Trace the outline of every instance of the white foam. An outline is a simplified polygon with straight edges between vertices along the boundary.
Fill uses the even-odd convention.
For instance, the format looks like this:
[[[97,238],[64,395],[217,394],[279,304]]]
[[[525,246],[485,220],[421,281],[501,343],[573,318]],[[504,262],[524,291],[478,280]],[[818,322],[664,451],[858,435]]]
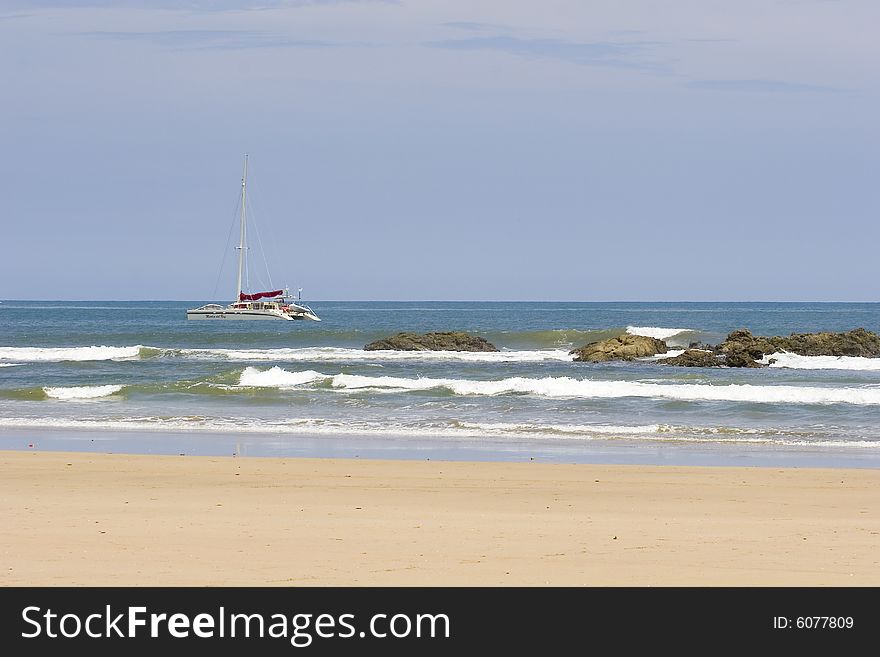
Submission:
[[[43,390],[48,397],[61,400],[72,400],[93,399],[103,397],[114,394],[122,390],[123,385],[103,385],[101,386],[50,387],[44,387]]]
[[[605,436],[629,436],[651,434],[669,431],[669,426],[656,424],[631,426],[623,425],[589,425],[573,424],[543,425],[527,423],[479,423],[461,422],[457,425],[463,429],[474,430],[484,433],[507,435],[523,433],[527,434],[588,436],[593,434]]]
[[[299,386],[319,380],[327,378],[326,375],[310,370],[299,372],[290,372],[276,366],[268,370],[262,371],[252,367],[247,367],[240,376],[239,386],[248,387],[265,387],[286,388]]]
[[[0,363],[0,367],[12,367],[21,365],[21,363]]]
[[[367,390],[383,392],[398,392],[446,389],[458,395],[493,396],[503,394],[527,394],[556,398],[600,398],[609,399],[627,397],[659,398],[686,401],[724,401],[756,403],[832,404],[843,403],[862,405],[880,405],[880,387],[824,387],[736,384],[721,385],[701,384],[667,384],[647,382],[592,380],[567,377],[545,377],[541,378],[513,377],[497,380],[478,380],[443,378],[413,378],[343,374],[329,375],[310,370],[293,373],[276,366],[263,372],[253,367],[246,368],[240,377],[239,386],[290,388],[322,380],[329,380],[334,389],[352,391]]]
[[[670,442],[774,444],[793,446],[828,447],[854,447],[880,449],[880,441],[862,440],[839,440],[819,438],[817,434],[783,430],[734,427],[693,427],[662,424],[642,425],[606,425],[505,423],[476,423],[460,422],[457,427],[483,435],[522,438],[605,440],[616,438],[654,442]]]
[[[28,362],[92,361],[115,360],[138,358],[141,345],[123,347],[101,346],[73,347],[0,347],[0,360],[8,360]]]
[[[247,349],[181,349],[180,354],[193,358],[221,358],[233,361],[259,361],[263,360],[278,362],[351,361],[451,361],[474,362],[520,362],[571,361],[574,357],[565,350],[558,349],[538,350],[514,350],[495,352],[419,351],[393,351],[389,350],[369,351],[361,349],[329,347],[311,347],[307,348]]]
[[[338,374],[332,378],[332,385],[337,388],[352,390],[364,389],[391,390],[422,390],[445,388],[459,395],[494,395],[516,393],[563,398],[607,398],[638,397],[659,398],[688,401],[731,401],[735,402],[816,404],[845,403],[863,405],[880,405],[880,388],[835,388],[788,386],[767,386],[744,384],[717,385],[697,384],[663,384],[625,381],[610,381],[556,377],[533,378],[515,377],[493,381],[429,378],[373,377],[360,375]]]
[[[665,340],[681,333],[693,331],[692,329],[680,328],[646,327],[628,326],[626,330],[628,334],[655,338],[661,340]]]
[[[641,358],[637,360],[650,361],[676,357],[684,353],[685,349],[679,349],[677,350],[670,350],[662,354],[658,354]]]
[[[180,355],[188,358],[204,360],[223,359],[233,361],[309,362],[316,361],[339,362],[364,361],[447,361],[470,362],[522,362],[571,361],[574,356],[564,349],[522,350],[506,350],[495,352],[417,351],[395,351],[391,350],[369,351],[353,348],[321,347],[258,349],[195,348],[177,349],[138,345],[121,347],[99,346],[67,347],[0,347],[0,361],[43,362],[118,360]]]
[[[375,377],[359,375],[339,374],[332,377],[332,384],[334,388],[353,390],[366,389],[425,390],[437,388],[449,388],[460,380],[452,379],[442,379],[424,378],[410,379],[399,377],[385,376]],[[464,379],[459,382],[464,383]]]
[[[81,430],[190,432],[197,431],[221,433],[312,435],[347,435],[356,436],[464,439],[497,438],[567,440],[604,440],[617,438],[664,443],[740,443],[776,445],[789,447],[863,449],[880,450],[880,440],[844,440],[815,437],[809,438],[772,431],[764,432],[759,430],[659,425],[631,426],[596,425],[541,425],[490,423],[459,423],[455,426],[419,426],[373,422],[338,421],[310,418],[255,422],[250,418],[220,417],[136,417],[114,418],[57,418],[42,417],[0,417],[0,428],[72,429]]]
[[[873,358],[842,356],[803,356],[787,352],[778,352],[764,357],[761,362],[775,368],[808,369],[817,369],[822,370],[827,369],[880,371],[880,358]],[[770,359],[776,359],[774,363],[770,364]]]

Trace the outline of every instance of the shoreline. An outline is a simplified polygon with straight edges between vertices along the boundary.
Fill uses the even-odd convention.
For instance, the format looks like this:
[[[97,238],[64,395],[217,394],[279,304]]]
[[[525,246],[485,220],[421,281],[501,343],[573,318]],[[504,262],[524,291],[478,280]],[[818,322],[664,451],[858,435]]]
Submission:
[[[4,477],[0,479],[0,543],[4,556],[0,585],[168,586],[456,585],[499,586],[880,586],[880,469],[717,467],[284,458],[150,456],[86,453],[0,451]]]
[[[748,467],[880,469],[880,451],[862,448],[797,447],[757,443],[673,440],[651,441],[616,438],[589,440],[519,440],[490,436],[454,437],[444,436],[416,436],[404,434],[332,433],[215,432],[208,430],[179,431],[127,429],[1,427],[0,432],[0,450],[32,452],[69,452],[141,455],[236,456],[267,458],[324,458],[490,462],[535,462],[570,464]]]

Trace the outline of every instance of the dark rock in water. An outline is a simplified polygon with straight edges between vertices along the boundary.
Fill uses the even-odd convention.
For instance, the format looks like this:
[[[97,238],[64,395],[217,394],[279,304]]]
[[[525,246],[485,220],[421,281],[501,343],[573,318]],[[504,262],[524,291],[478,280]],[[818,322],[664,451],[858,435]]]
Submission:
[[[677,356],[658,360],[657,363],[667,365],[690,367],[721,367],[723,364],[713,351],[694,349],[688,349]]]
[[[792,334],[788,337],[777,336],[771,337],[754,336],[746,329],[735,330],[716,348],[717,352],[725,357],[725,364],[732,367],[754,367],[760,365],[753,362],[761,360],[764,356],[783,351],[805,356],[847,356],[880,357],[880,335],[860,328],[847,332],[839,333],[825,332],[798,334]]]
[[[765,366],[755,360],[748,351],[742,349],[740,350],[729,350],[724,356],[723,364],[728,367],[747,368],[759,368]]]
[[[746,368],[754,368],[763,367],[757,361],[763,358],[764,354],[777,351],[768,338],[755,336],[747,329],[740,329],[732,332],[727,336],[726,340],[716,347],[716,353],[722,356],[724,365],[729,367]]]
[[[860,328],[848,332],[838,333],[825,332],[801,334],[791,334],[788,338],[778,337],[770,339],[777,351],[786,351],[805,356],[841,356],[880,357],[880,335]]]
[[[740,329],[730,333],[725,341],[716,347],[716,351],[724,356],[734,355],[733,360],[737,362],[744,357],[759,361],[765,354],[772,353],[778,350],[768,338],[755,336],[747,329]],[[746,365],[730,365],[736,367],[741,367]]]
[[[688,346],[688,350],[695,350],[714,351],[715,346],[707,343],[697,342],[691,342]]]
[[[367,344],[363,349],[367,350],[434,351],[498,352],[497,348],[483,338],[462,332],[434,332],[426,334],[402,333]]]
[[[655,355],[659,353],[666,353],[668,349],[665,342],[651,337],[626,334],[614,338],[598,342],[594,342],[575,349],[569,352],[575,355],[574,362],[601,362],[617,360],[629,361],[637,358]]]

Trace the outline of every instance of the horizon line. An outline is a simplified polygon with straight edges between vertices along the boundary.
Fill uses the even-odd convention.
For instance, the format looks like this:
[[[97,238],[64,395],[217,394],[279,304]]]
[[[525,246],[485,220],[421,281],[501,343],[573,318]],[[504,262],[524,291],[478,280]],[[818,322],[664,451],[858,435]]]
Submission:
[[[880,300],[836,300],[820,299],[816,300],[794,299],[689,299],[617,299],[595,300],[560,299],[529,299],[521,300],[499,299],[353,299],[328,298],[324,299],[302,299],[311,303],[331,302],[336,303],[529,303],[533,304],[538,303],[841,303],[864,304],[880,304]],[[188,303],[203,303],[204,299],[176,299],[138,298],[134,299],[104,298],[85,299],[81,298],[0,298],[0,303],[8,302],[165,302]]]

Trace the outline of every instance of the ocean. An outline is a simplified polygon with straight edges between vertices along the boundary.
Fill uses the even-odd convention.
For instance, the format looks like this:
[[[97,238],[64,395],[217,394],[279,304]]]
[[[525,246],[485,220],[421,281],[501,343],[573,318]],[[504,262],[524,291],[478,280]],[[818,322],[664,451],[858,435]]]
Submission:
[[[863,327],[880,333],[880,303],[703,303],[309,302],[323,322],[187,322],[184,311],[202,302],[10,301],[0,303],[0,448],[212,455],[315,456],[679,464],[880,467],[880,359],[782,356],[770,367],[759,369],[705,369],[662,366],[647,359],[624,363],[574,363],[568,352],[574,347],[627,332],[664,338],[671,347],[722,340],[729,331],[744,327],[761,336]],[[402,331],[426,331],[464,330],[482,336],[501,349],[500,353],[366,352],[365,343]]]

